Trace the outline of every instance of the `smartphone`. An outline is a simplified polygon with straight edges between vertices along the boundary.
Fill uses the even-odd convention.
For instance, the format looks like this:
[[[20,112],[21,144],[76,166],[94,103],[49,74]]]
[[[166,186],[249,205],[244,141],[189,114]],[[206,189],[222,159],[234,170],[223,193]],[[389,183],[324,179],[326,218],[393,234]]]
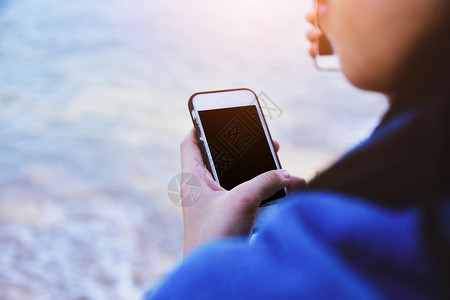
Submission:
[[[260,174],[270,170],[282,169],[256,94],[251,89],[235,89],[196,93],[189,100],[188,107],[195,128],[199,146],[202,153],[204,163],[214,178],[224,189],[229,190],[242,183],[251,179]],[[287,196],[287,190],[284,188],[262,202],[261,206],[273,204],[274,200]]]
[[[322,34],[318,41],[318,53],[314,59],[314,63],[317,69],[325,71],[340,71],[340,64],[338,56],[332,41],[329,37],[325,34]],[[319,13],[318,15],[319,0],[314,0],[314,8],[316,15],[315,27],[321,29],[323,33],[324,33],[320,26]]]

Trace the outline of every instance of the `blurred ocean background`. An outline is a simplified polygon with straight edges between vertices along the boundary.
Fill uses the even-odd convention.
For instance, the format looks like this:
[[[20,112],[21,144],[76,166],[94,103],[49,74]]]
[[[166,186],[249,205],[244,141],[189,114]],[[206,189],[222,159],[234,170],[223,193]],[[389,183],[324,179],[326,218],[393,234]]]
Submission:
[[[308,26],[303,16],[312,6],[311,1],[241,0],[108,0],[57,1],[53,0],[0,0],[0,299],[139,299],[145,291],[153,286],[181,260],[182,242],[181,209],[168,200],[167,184],[179,171],[179,143],[191,127],[187,106],[189,95],[199,91],[245,87],[261,93],[281,110],[267,119],[272,135],[282,145],[279,154],[282,165],[293,174],[310,178],[368,135],[386,109],[386,102],[381,96],[356,90],[347,83],[342,74],[317,72],[307,54],[308,44],[304,36]]]

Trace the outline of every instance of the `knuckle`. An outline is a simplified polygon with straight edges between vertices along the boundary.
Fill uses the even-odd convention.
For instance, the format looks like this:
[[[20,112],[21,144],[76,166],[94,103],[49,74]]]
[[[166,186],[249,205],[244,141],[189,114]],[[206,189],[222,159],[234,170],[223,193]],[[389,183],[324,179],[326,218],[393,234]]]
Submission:
[[[281,175],[280,175],[274,170],[267,172],[266,175],[261,178],[261,184],[268,188],[275,185],[280,185],[283,180]]]

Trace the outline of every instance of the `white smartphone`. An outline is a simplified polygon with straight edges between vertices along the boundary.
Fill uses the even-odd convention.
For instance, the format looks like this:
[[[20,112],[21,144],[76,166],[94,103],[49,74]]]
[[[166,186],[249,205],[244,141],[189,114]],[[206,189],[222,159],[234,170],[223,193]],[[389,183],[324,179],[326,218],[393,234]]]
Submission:
[[[243,182],[247,181],[262,173],[271,170],[282,169],[256,94],[248,89],[235,89],[196,93],[189,100],[188,106],[195,128],[204,163],[214,178],[224,189],[229,190]],[[261,206],[272,204],[274,200],[287,196],[287,189],[282,189],[261,203]]]
[[[314,63],[317,69],[324,71],[340,71],[341,69],[338,55],[332,41],[330,39],[327,35],[323,34],[319,39],[317,43],[318,45],[318,53],[314,59]],[[315,27],[321,29],[323,33],[323,31],[320,26],[320,21],[318,15],[319,0],[314,0],[314,8],[316,15]]]

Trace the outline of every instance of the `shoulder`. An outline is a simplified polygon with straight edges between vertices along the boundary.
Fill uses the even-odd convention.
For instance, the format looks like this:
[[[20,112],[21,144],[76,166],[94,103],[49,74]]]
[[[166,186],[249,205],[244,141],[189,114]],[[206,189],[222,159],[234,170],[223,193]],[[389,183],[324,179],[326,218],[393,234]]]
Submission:
[[[412,209],[401,211],[391,211],[368,204],[361,200],[335,194],[319,192],[308,192],[290,196],[269,219],[255,239],[249,244],[245,238],[226,239],[208,244],[195,251],[176,271],[169,276],[155,294],[155,299],[176,299],[182,295],[190,295],[196,299],[210,299],[214,297],[224,299],[296,299],[301,296],[308,298],[377,298],[387,296],[414,296],[427,295],[426,285],[429,272],[423,252],[417,225],[421,217],[419,211]],[[413,286],[412,282],[421,284]]]
[[[255,241],[255,244],[270,245],[273,255],[292,258],[291,263],[303,268],[305,264],[299,263],[305,257],[318,259],[311,271],[325,272],[317,269],[321,262],[325,262],[326,277],[331,281],[341,278],[346,282],[337,281],[341,283],[355,282],[360,287],[365,287],[375,295],[406,298],[425,299],[437,289],[435,285],[435,275],[423,230],[424,211],[421,206],[412,206],[402,209],[394,209],[376,205],[364,199],[333,193],[318,191],[293,194],[287,202],[281,206],[264,227]]]
[[[391,209],[375,205],[363,199],[351,197],[334,193],[314,192],[301,193],[292,195],[288,202],[280,207],[262,229],[257,241],[264,244],[266,239],[277,238],[297,237],[301,236],[310,238],[309,245],[316,243],[342,257],[349,256],[356,253],[378,255],[383,259],[393,257],[397,260],[406,259],[408,254],[416,259],[423,247],[421,239],[421,227],[422,213],[420,209],[415,207],[400,210]],[[290,238],[279,244],[281,248],[284,245],[289,248],[297,246],[303,247],[296,238]],[[396,257],[398,253],[402,253],[401,257]]]
[[[261,230],[261,237],[267,235],[284,233],[290,235],[299,233],[303,231],[326,244],[339,245],[335,243],[346,243],[352,240],[367,240],[372,244],[378,244],[380,238],[386,243],[390,238],[400,243],[391,243],[392,246],[400,246],[401,242],[413,241],[420,233],[419,224],[423,214],[420,209],[412,206],[405,209],[392,209],[376,205],[364,199],[329,192],[313,191],[312,192],[300,193],[292,195],[287,203],[283,204],[270,219],[267,225]]]

